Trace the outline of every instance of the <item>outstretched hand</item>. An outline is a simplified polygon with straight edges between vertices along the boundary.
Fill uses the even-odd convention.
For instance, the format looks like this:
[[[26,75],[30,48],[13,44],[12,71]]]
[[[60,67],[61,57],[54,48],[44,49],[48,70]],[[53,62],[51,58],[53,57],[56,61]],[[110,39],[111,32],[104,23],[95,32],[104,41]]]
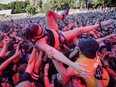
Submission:
[[[83,68],[83,67],[87,67],[87,65],[85,64],[80,63],[76,62],[75,63],[75,67],[74,65],[75,68],[83,78],[89,78],[91,76],[92,72]]]
[[[18,44],[14,55],[17,56],[21,53],[20,48],[19,50],[20,45]]]

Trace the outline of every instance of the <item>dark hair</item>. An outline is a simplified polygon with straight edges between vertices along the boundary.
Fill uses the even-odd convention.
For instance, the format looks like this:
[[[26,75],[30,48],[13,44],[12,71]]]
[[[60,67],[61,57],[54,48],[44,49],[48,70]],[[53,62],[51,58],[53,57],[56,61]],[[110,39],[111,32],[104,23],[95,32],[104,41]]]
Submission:
[[[11,41],[8,45],[8,51],[9,51],[13,50],[13,46],[14,44],[18,44],[19,43],[15,41]]]
[[[22,49],[27,50],[29,49],[29,45],[26,43],[25,42],[22,46]]]
[[[30,26],[23,31],[23,36],[27,39],[31,39],[37,35],[37,32],[39,28],[38,24],[30,24],[32,25],[28,25]]]
[[[102,50],[102,49],[106,48],[108,50],[106,46],[101,46],[99,49],[100,54]]]
[[[5,33],[9,32],[10,28],[10,26],[9,26],[5,24],[4,24],[1,29],[1,31]]]
[[[112,45],[116,45],[116,42],[115,42],[113,43],[112,44]]]
[[[81,39],[78,43],[81,53],[88,58],[92,59],[96,57],[96,52],[98,51],[99,47],[99,45],[97,41],[92,38],[88,38],[86,39]]]

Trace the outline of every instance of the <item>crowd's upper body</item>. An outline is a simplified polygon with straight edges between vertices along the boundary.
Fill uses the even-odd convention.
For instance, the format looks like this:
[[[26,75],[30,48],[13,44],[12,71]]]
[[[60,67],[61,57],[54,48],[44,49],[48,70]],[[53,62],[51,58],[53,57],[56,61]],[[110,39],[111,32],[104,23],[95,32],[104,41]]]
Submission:
[[[62,82],[57,79],[61,78],[57,71],[53,65],[51,59],[47,59],[47,57],[44,52],[39,51],[35,49],[32,43],[25,38],[24,38],[22,34],[25,28],[27,28],[29,24],[37,23],[43,30],[46,29],[45,21],[45,17],[36,17],[34,18],[28,18],[15,20],[11,19],[10,21],[4,21],[0,23],[0,87],[2,86],[4,87],[8,86],[15,87],[16,85],[19,87],[23,87],[23,83],[20,82],[26,82],[26,83],[25,87],[29,86],[30,87],[36,86],[37,87],[47,87],[46,82],[44,81],[50,82],[45,78],[48,76],[52,85],[47,86],[49,87],[53,87],[54,83],[54,87],[58,87],[62,86]],[[116,85],[115,81],[116,79],[116,37],[113,33],[116,28],[116,23],[115,23],[108,26],[98,28],[95,30],[79,35],[76,37],[78,40],[90,38],[95,38],[93,39],[99,40],[100,38],[104,38],[108,36],[110,36],[110,37],[106,39],[99,42],[99,49],[97,53],[100,59],[102,67],[107,71],[110,77],[109,80],[109,85],[106,87],[115,87]],[[99,22],[114,18],[116,18],[116,9],[111,10],[109,9],[110,10],[105,10],[101,12],[99,11],[98,11],[83,13],[68,15],[68,17],[63,22],[60,20],[56,21],[58,25],[58,29],[62,31],[66,31],[71,30],[78,27],[82,27],[99,23]],[[64,47],[61,47],[62,53],[67,56],[70,60],[75,61],[75,60],[84,62],[81,60],[77,60],[77,57],[83,56],[78,52],[78,46],[74,44],[74,40],[71,40],[64,44],[69,48],[65,49]],[[66,85],[70,85],[72,87],[86,87],[87,83],[87,79],[80,77],[76,76],[72,76],[69,80]],[[102,79],[96,76],[94,76],[98,79]],[[49,66],[44,64],[49,63]],[[76,51],[76,55],[74,55],[75,53]],[[73,55],[72,59],[71,55]],[[101,78],[104,79],[105,81],[105,78]],[[49,74],[48,72],[49,69]],[[64,81],[65,83],[65,78]]]

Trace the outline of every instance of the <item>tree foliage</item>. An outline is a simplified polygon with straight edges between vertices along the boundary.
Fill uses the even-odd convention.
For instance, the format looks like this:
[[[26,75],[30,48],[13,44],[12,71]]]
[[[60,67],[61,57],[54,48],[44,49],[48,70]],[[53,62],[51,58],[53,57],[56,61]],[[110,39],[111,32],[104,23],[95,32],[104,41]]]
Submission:
[[[10,6],[6,4],[0,4],[0,10],[2,10],[5,9],[3,10],[10,9]]]
[[[96,5],[102,5],[102,1],[104,0],[93,0],[93,4]]]
[[[34,15],[36,12],[36,8],[34,6],[30,5],[29,4],[26,8],[26,12],[32,15]]]
[[[3,10],[8,9],[12,9],[12,12],[15,13],[20,13],[27,12],[31,14],[35,14],[37,10],[40,12],[44,12],[49,9],[56,10],[56,9],[59,10],[63,10],[67,8],[83,8],[84,5],[88,6],[91,5],[98,6],[103,4],[103,1],[109,6],[116,6],[116,0],[46,0],[48,1],[45,3],[43,3],[43,0],[33,0],[35,1],[33,5],[32,4],[31,6],[29,1],[31,0],[19,1],[18,0],[7,4],[0,4],[0,10],[5,9]]]
[[[11,8],[12,8],[14,13],[22,13],[22,12],[25,12],[25,9],[24,9],[25,8],[25,3],[21,1],[16,1],[16,2],[11,3],[11,6],[12,6]],[[13,6],[14,5],[14,6]],[[13,8],[12,7],[13,7]]]
[[[62,10],[63,8],[63,10],[67,8],[73,7],[74,5],[74,1],[72,0],[51,0],[47,3],[50,4],[51,2],[51,8],[53,9],[57,8],[58,10]]]
[[[12,9],[12,13],[20,13],[27,12],[25,10],[25,6],[26,8],[29,3],[29,0],[25,0],[27,1],[16,1],[6,4],[0,4],[0,10]]]

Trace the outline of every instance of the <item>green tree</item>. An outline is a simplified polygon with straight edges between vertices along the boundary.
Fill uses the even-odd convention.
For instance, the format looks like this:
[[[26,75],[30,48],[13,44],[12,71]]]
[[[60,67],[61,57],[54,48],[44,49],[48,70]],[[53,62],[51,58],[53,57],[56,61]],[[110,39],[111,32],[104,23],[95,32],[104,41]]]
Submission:
[[[30,4],[29,0],[25,0],[25,2],[26,6]]]
[[[0,4],[0,10],[5,9],[3,10],[10,9],[10,6],[7,4]]]
[[[10,3],[10,7],[14,12],[16,2],[12,2]]]
[[[26,12],[32,15],[36,14],[36,8],[34,6],[30,5],[29,4],[26,8]]]
[[[109,7],[114,6],[116,6],[116,0],[104,0],[104,1]]]
[[[13,13],[20,13],[25,12],[25,8],[27,5],[27,3],[23,1],[14,1],[16,2],[11,2],[10,5],[10,7],[13,11]]]
[[[0,5],[0,10],[4,9],[3,8],[3,5],[1,3]]]
[[[63,10],[67,8],[71,8],[69,7],[73,8],[74,6],[74,1],[72,0],[48,0],[47,3],[44,4],[42,10],[43,8],[45,12],[46,10],[50,9],[55,10],[55,9],[59,10]]]
[[[17,13],[21,13],[22,11],[22,3],[20,2],[16,2],[14,12]]]
[[[38,2],[39,8],[42,8],[43,3],[42,0],[39,0]]]
[[[98,6],[102,6],[103,4],[103,0],[93,0],[92,4],[94,4],[97,9]]]

